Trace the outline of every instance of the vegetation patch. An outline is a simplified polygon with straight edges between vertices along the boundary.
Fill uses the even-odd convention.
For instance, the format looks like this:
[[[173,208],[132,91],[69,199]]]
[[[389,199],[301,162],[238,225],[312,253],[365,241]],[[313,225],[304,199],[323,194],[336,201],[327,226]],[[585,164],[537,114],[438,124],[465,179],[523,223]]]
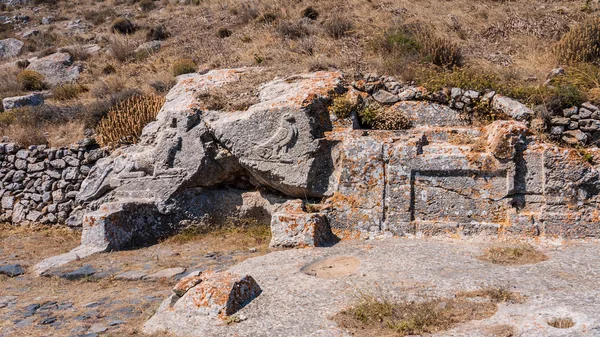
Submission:
[[[393,301],[389,299],[363,294],[356,305],[349,309],[345,310],[332,318],[343,327],[360,336],[378,336],[394,334],[400,336],[430,334],[450,329],[459,324],[471,321],[484,319],[492,316],[497,310],[497,303],[510,302],[519,295],[502,290],[492,289],[484,289],[479,291],[460,293],[453,298],[438,298],[420,302],[414,301]]]
[[[17,79],[20,84],[22,90],[28,91],[41,90],[45,89],[46,85],[44,82],[45,79],[43,75],[35,71],[31,70],[23,70],[17,75]]]
[[[96,130],[98,134],[98,141],[103,146],[117,146],[125,144],[133,144],[138,141],[144,127],[150,122],[155,120],[158,113],[164,104],[165,98],[153,95],[148,95],[142,96],[136,95],[122,102],[110,109],[107,116],[101,120]]]
[[[196,66],[195,62],[191,59],[187,58],[183,58],[185,59],[180,59],[174,62],[172,67],[172,71],[174,76],[177,76],[185,74],[192,73],[196,72]]]
[[[260,222],[253,219],[246,219],[228,218],[223,221],[215,222],[209,220],[204,222],[189,224],[177,234],[167,239],[167,242],[178,244],[182,244],[197,241],[211,239],[217,239],[229,242],[233,240],[234,244],[238,247],[250,248],[260,246],[266,250],[271,238],[270,224]]]
[[[533,264],[548,260],[547,256],[530,245],[525,243],[506,243],[495,245],[486,249],[483,255],[479,256],[478,259],[483,261],[501,265],[520,265]]]
[[[575,323],[572,318],[567,317],[563,317],[561,318],[555,318],[547,322],[549,323],[547,324],[555,328],[561,329],[565,329],[573,327]]]
[[[555,51],[559,59],[566,62],[578,63],[581,62],[597,62],[600,58],[600,18],[594,17],[573,27],[568,33],[564,35],[555,47]]]

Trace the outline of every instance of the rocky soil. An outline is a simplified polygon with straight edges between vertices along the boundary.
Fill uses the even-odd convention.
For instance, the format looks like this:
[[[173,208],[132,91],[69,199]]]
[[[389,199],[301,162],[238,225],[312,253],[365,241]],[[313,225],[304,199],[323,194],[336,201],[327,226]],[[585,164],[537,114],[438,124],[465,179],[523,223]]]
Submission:
[[[267,241],[255,240],[252,233],[215,233],[209,237],[199,236],[188,242],[177,238],[143,250],[111,253],[77,261],[60,269],[54,269],[39,278],[29,268],[43,258],[76,246],[78,242],[77,233],[60,229],[26,230],[5,226],[0,229],[0,336],[119,336],[138,335],[144,322],[153,314],[162,300],[170,294],[170,289],[179,279],[196,270],[223,270],[249,257],[264,254]]]
[[[230,324],[196,316],[174,322],[171,310],[160,310],[145,326],[144,332],[167,331],[185,336],[350,336],[329,319],[342,310],[356,303],[359,297],[364,293],[399,300],[423,300],[438,297],[451,297],[459,292],[490,288],[504,288],[524,296],[524,302],[517,304],[500,304],[497,312],[490,318],[460,325],[451,330],[435,334],[435,336],[489,336],[500,326],[511,326],[515,336],[600,336],[599,280],[600,260],[597,255],[598,241],[572,241],[559,244],[547,242],[534,244],[549,256],[549,260],[535,264],[518,266],[502,266],[480,261],[478,257],[490,242],[475,238],[468,240],[391,238],[380,241],[347,241],[330,248],[279,251],[248,260],[230,269],[237,274],[254,276],[263,293],[236,314],[241,322]],[[553,328],[546,323],[553,318],[572,318],[576,325],[567,329]],[[334,272],[314,273],[314,262],[326,259]]]
[[[337,313],[355,304],[364,293],[396,300],[419,300],[453,296],[459,292],[497,287],[506,289],[524,296],[524,303],[500,304],[497,313],[488,319],[463,324],[435,336],[490,336],[501,327],[510,326],[515,336],[600,336],[599,272],[598,241],[546,241],[532,244],[549,256],[548,260],[535,264],[516,266],[496,265],[477,259],[492,242],[487,238],[473,237],[467,240],[399,238],[372,240],[343,241],[333,247],[276,251],[263,255],[267,245],[257,243],[254,248],[238,236],[216,235],[217,239],[206,236],[187,242],[172,240],[142,250],[106,253],[81,260],[51,272],[53,276],[37,277],[27,268],[45,257],[76,246],[76,235],[64,230],[52,229],[26,232],[4,227],[1,233],[0,270],[6,270],[7,265],[20,264],[26,273],[15,277],[0,274],[0,336],[124,336],[150,333],[164,337],[163,329],[185,336],[350,336],[330,319]],[[149,321],[178,279],[189,272],[206,269],[225,270],[254,277],[263,292],[227,321],[196,316],[187,320],[174,321],[167,312],[161,311]],[[552,318],[573,318],[576,326],[566,329],[553,328],[547,324]],[[149,275],[162,271],[166,277],[161,279],[148,279]]]

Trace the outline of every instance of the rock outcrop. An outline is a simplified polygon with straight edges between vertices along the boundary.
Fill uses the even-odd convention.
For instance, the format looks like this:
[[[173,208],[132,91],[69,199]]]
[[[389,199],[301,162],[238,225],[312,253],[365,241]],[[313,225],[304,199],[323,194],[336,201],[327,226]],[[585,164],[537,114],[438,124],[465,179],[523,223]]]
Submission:
[[[261,69],[245,68],[184,75],[169,93],[156,121],[145,127],[140,144],[119,150],[99,161],[82,185],[76,200],[88,210],[83,219],[82,251],[94,252],[120,249],[153,242],[176,231],[183,222],[228,217],[253,217],[272,222],[273,246],[327,246],[327,240],[348,237],[370,237],[389,233],[405,235],[446,233],[464,235],[482,233],[497,235],[501,233],[579,237],[600,236],[600,180],[598,170],[581,158],[577,151],[545,143],[530,133],[525,120],[531,118],[529,109],[519,103],[494,94],[454,89],[450,92],[428,93],[424,88],[406,87],[389,79],[372,76],[348,86],[339,72],[320,72],[298,75],[261,84],[256,102],[242,111],[211,110],[204,100],[214,90],[234,90],[237,83],[251,80]],[[398,131],[362,129],[354,113],[345,119],[330,115],[328,107],[334,97],[348,90],[356,97],[379,100],[390,111],[407,116],[412,128]],[[475,102],[485,102],[513,118],[494,122],[484,128],[472,126],[470,113]],[[382,90],[397,96],[397,100],[371,94]],[[63,258],[45,262],[44,266],[65,262]]]
[[[55,86],[66,83],[75,81],[80,77],[81,68],[79,65],[75,64],[71,55],[67,53],[59,52],[40,58],[31,59],[27,69],[35,71],[43,75],[45,83],[51,86]]]
[[[13,58],[19,56],[23,51],[24,47],[24,43],[17,39],[11,38],[7,38],[9,39],[0,40],[0,60],[5,59]]]

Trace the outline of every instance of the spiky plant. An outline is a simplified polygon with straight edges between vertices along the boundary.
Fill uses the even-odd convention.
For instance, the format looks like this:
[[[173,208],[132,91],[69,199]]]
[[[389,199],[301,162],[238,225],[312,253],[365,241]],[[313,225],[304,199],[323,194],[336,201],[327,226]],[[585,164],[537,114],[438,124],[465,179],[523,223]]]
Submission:
[[[121,145],[134,144],[139,140],[143,129],[148,123],[156,119],[157,115],[165,101],[164,97],[152,95],[136,95],[118,104],[109,110],[107,116],[102,119],[96,130],[99,137],[98,141],[103,146],[117,147]]]

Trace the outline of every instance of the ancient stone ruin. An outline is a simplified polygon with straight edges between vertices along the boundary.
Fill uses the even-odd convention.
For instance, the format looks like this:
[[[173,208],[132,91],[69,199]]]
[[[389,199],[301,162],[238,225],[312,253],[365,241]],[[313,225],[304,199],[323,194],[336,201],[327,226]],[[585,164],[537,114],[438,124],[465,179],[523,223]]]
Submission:
[[[533,112],[520,103],[500,95],[455,89],[450,92],[429,93],[423,88],[405,86],[386,78],[370,76],[350,86],[338,72],[319,72],[278,79],[260,85],[257,102],[244,111],[216,111],[208,109],[201,99],[212,91],[251,78],[263,70],[256,68],[244,68],[183,75],[169,94],[157,120],[145,127],[140,144],[114,151],[111,155],[98,161],[82,184],[76,200],[86,211],[74,214],[70,222],[83,225],[81,246],[72,252],[46,260],[37,266],[38,272],[89,254],[150,244],[173,233],[190,221],[220,221],[227,217],[249,217],[271,222],[273,237],[271,246],[284,247],[326,246],[340,239],[386,235],[485,234],[511,234],[580,237],[597,237],[600,232],[600,183],[598,169],[581,158],[577,151],[543,142],[529,130]],[[355,99],[376,99],[391,111],[402,112],[410,121],[410,129],[397,131],[361,129],[356,114],[341,119],[328,111],[332,98],[343,93]],[[474,126],[469,119],[471,106],[483,101],[511,118],[481,127]]]

